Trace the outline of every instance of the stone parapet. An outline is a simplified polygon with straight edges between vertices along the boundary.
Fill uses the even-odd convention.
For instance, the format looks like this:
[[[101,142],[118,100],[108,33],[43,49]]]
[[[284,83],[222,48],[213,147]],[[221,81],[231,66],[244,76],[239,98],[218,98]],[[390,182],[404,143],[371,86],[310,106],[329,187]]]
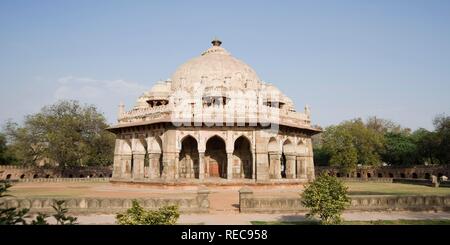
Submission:
[[[52,182],[109,182],[111,178],[37,178],[35,179],[23,179],[13,180],[14,182],[25,183],[33,183]]]
[[[381,195],[356,195],[350,196],[351,200],[351,205],[345,210],[352,211],[428,211],[435,210],[450,211],[450,195],[444,196],[429,196],[413,195],[403,196]],[[281,197],[257,197],[250,189],[244,189],[240,194],[239,202],[240,208],[240,212],[245,213],[301,213],[309,211],[302,204],[300,196],[296,198],[291,197],[287,198]]]
[[[131,207],[133,199],[137,200],[141,206],[147,209],[155,210],[164,206],[171,205],[178,205],[181,213],[205,213],[209,212],[209,198],[208,200],[209,191],[205,189],[201,189],[195,194],[190,197],[158,198],[104,198],[98,197],[62,198],[56,199],[66,201],[66,206],[71,214],[82,214],[86,213],[93,214],[115,214],[126,210]],[[8,197],[3,200],[7,208],[29,208],[32,214],[39,212],[46,213],[53,212],[52,206],[55,200],[54,198],[37,197],[23,198],[12,198]]]

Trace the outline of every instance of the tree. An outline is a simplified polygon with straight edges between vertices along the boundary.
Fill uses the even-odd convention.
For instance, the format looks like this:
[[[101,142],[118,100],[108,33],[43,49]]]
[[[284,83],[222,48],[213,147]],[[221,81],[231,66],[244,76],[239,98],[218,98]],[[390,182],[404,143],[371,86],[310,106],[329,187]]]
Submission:
[[[382,134],[372,129],[365,126],[361,119],[354,119],[356,120],[346,121],[336,126],[331,126],[327,128],[323,134],[323,147],[325,151],[329,153],[330,159],[330,165],[339,166],[347,172],[355,168],[357,164],[378,166],[381,162],[380,153],[383,149],[384,139]]]
[[[347,194],[347,187],[339,180],[336,177],[330,176],[324,173],[318,177],[315,181],[308,185],[301,195],[302,199],[302,204],[309,209],[308,217],[318,216],[323,224],[337,224],[341,222],[341,214],[350,203],[350,199]]]
[[[109,165],[112,161],[114,145],[114,135],[106,130],[108,126],[104,117],[94,106],[82,106],[76,101],[60,101],[55,104],[49,106],[45,106],[39,113],[27,116],[22,127],[15,123],[10,122],[6,125],[5,130],[10,140],[13,151],[18,159],[24,164],[35,165],[44,159],[49,159],[64,167],[68,166]]]
[[[438,160],[436,156],[438,151],[439,140],[435,132],[431,132],[425,129],[421,128],[413,132],[411,137],[416,145],[419,162],[425,162],[431,164],[438,164]]]
[[[116,220],[118,224],[123,225],[173,225],[178,221],[179,215],[178,206],[164,206],[157,210],[146,210],[140,206],[137,200],[132,200],[132,207],[128,209],[125,213],[120,213],[116,215]]]
[[[14,164],[15,162],[15,160],[11,153],[9,147],[8,149],[6,137],[4,134],[0,133],[0,165]]]
[[[332,126],[327,128],[324,134],[323,141],[323,151],[327,153],[324,154],[329,154],[330,158],[329,162],[331,166],[336,166],[340,168],[344,173],[348,173],[355,169],[357,165],[357,151],[353,144],[351,134],[346,130],[338,126]]]
[[[417,164],[417,163],[421,164],[420,158],[418,152],[417,146],[413,140],[411,136],[404,133],[399,133],[389,132],[384,135],[385,139],[384,150],[381,155],[384,162],[394,165],[409,164]]]
[[[377,132],[382,134],[391,133],[404,133],[408,134],[412,131],[408,128],[403,128],[398,124],[390,120],[379,118],[375,117],[377,116],[371,116],[373,117],[369,117],[366,121],[366,127],[371,129]]]
[[[372,129],[367,127],[366,126],[361,119],[355,119],[353,120],[344,122],[340,125],[343,129],[348,131],[351,136],[351,138],[353,145],[357,151],[358,164],[367,165],[372,165],[376,166],[380,164],[381,160],[379,152],[382,150],[384,141],[383,135]]]
[[[10,143],[8,147],[15,159],[17,163],[27,166],[28,165],[35,166],[41,160],[45,158],[45,150],[47,146],[44,136],[43,132],[39,131],[39,128],[32,125],[26,120],[24,125],[25,126],[21,127],[16,123],[10,121],[6,122],[5,132]]]
[[[435,117],[433,121],[434,127],[435,125],[435,130],[437,139],[437,143],[436,156],[441,164],[450,164],[450,116],[447,116],[443,114]]]

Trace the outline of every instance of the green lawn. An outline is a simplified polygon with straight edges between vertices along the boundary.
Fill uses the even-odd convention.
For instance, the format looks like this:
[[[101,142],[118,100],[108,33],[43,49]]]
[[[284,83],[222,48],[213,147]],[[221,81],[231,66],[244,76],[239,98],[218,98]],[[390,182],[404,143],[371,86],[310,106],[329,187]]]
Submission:
[[[344,221],[341,225],[450,225],[450,219],[426,220],[405,220],[399,219],[401,220],[387,220],[365,221]],[[256,225],[317,225],[321,224],[317,221],[304,220],[306,221],[269,221],[271,222],[263,221],[251,221],[251,224]]]
[[[392,183],[385,183],[363,182],[347,182],[345,183],[349,188],[349,194],[352,195],[450,195],[450,188],[441,187],[439,188],[417,185],[406,184]]]

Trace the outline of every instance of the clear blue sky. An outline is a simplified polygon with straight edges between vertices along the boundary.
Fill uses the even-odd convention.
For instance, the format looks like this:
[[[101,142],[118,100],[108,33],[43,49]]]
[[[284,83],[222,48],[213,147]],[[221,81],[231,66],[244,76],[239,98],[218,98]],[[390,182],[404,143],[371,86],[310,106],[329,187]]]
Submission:
[[[336,1],[100,1],[43,1],[1,0],[0,5],[0,124],[9,118],[20,122],[25,115],[37,112],[43,105],[50,104],[59,99],[74,99],[97,105],[111,123],[115,121],[118,103],[123,100],[129,109],[140,94],[151,87],[157,80],[169,78],[178,66],[208,48],[213,37],[218,36],[223,42],[223,46],[235,56],[252,66],[263,80],[274,84],[294,100],[299,111],[307,104],[311,107],[313,123],[326,126],[357,117],[365,118],[371,115],[393,120],[413,130],[421,126],[432,130],[432,118],[439,113],[450,114],[450,1]]]

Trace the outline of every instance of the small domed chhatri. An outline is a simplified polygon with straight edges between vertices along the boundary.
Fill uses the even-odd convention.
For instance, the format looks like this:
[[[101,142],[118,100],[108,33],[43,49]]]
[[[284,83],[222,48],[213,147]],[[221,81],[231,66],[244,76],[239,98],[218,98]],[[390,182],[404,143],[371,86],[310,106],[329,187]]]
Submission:
[[[261,81],[256,72],[248,65],[234,57],[223,48],[221,40],[213,39],[211,47],[196,57],[181,65],[168,80],[158,82],[148,91],[143,93],[130,111],[125,111],[123,105],[119,106],[118,123],[108,129],[117,135],[113,169],[113,181],[159,183],[196,183],[211,184],[266,183],[270,182],[283,183],[304,183],[314,179],[314,169],[311,136],[321,131],[311,126],[309,106],[302,112],[297,112],[292,101],[272,84]]]

